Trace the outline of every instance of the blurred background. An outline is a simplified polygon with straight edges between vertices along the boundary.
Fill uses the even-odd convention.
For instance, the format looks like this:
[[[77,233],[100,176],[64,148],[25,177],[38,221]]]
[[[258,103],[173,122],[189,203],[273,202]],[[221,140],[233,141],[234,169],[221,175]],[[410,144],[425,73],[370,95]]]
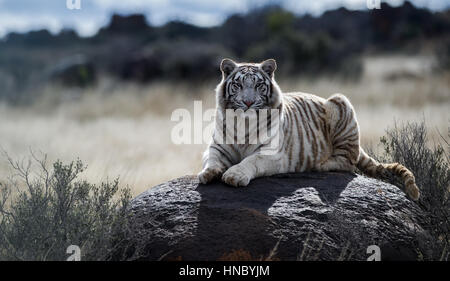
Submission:
[[[224,56],[239,61],[258,62],[272,57],[279,63],[276,78],[283,91],[302,91],[325,97],[337,92],[347,95],[354,105],[361,126],[363,146],[376,146],[386,129],[398,122],[425,120],[432,138],[448,137],[450,118],[450,2],[445,0],[421,1],[383,1],[378,9],[368,9],[366,0],[284,1],[243,1],[167,0],[143,1],[81,0],[81,9],[68,9],[65,1],[0,0],[0,148],[14,159],[28,159],[31,153],[47,154],[50,162],[57,159],[67,162],[79,158],[89,167],[82,176],[94,183],[120,176],[121,185],[128,185],[135,194],[166,180],[187,174],[196,174],[201,168],[201,155],[207,144],[175,145],[169,136],[175,123],[169,120],[174,109],[186,108],[193,113],[194,100],[203,100],[203,111],[214,107],[214,87],[220,80],[219,63]],[[4,154],[0,158],[0,179],[11,173]]]

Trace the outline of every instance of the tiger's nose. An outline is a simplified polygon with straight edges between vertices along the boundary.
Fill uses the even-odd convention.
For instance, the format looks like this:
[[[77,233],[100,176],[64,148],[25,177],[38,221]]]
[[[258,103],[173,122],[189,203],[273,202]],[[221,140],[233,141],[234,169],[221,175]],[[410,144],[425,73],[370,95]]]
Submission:
[[[248,107],[249,107],[255,102],[253,101],[244,101],[244,102],[247,106]]]

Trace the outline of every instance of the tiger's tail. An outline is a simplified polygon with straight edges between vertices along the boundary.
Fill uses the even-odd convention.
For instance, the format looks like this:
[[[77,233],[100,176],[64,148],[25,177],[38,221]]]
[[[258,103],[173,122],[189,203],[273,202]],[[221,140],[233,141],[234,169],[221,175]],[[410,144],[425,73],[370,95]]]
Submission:
[[[412,172],[402,165],[398,163],[380,163],[371,157],[360,147],[360,152],[359,159],[357,164],[357,168],[362,172],[372,177],[377,178],[384,178],[389,176],[389,172],[402,180],[404,187],[404,192],[412,199],[416,201],[419,199],[420,193],[418,188],[415,182],[415,178]]]

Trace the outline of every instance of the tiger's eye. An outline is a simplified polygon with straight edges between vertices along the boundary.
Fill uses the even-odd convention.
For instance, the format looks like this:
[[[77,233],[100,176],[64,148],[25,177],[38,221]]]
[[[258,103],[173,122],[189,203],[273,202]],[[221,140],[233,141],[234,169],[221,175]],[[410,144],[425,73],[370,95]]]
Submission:
[[[263,92],[267,89],[266,88],[264,84],[259,84],[258,86],[258,90],[262,92]]]

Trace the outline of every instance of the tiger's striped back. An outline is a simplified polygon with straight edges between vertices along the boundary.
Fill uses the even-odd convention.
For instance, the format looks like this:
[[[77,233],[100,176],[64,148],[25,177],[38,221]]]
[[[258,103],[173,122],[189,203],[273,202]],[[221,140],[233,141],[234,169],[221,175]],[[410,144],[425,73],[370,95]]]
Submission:
[[[284,116],[285,151],[288,156],[288,172],[301,172],[310,170],[325,171],[348,171],[352,172],[357,168],[362,172],[372,177],[385,179],[392,175],[399,177],[405,186],[405,192],[412,198],[417,200],[419,195],[414,176],[406,167],[398,163],[386,164],[378,162],[369,156],[360,146],[360,138],[359,127],[354,110],[349,100],[341,94],[336,94],[326,100],[316,96],[302,93],[284,94],[283,108],[285,109]]]
[[[283,148],[288,158],[287,170],[290,172],[299,172],[313,170],[316,166],[316,164],[325,161],[332,152],[331,146],[329,127],[327,121],[326,112],[324,108],[325,100],[319,97],[302,93],[283,94],[283,129],[284,139]],[[309,119],[311,122],[304,122]]]

